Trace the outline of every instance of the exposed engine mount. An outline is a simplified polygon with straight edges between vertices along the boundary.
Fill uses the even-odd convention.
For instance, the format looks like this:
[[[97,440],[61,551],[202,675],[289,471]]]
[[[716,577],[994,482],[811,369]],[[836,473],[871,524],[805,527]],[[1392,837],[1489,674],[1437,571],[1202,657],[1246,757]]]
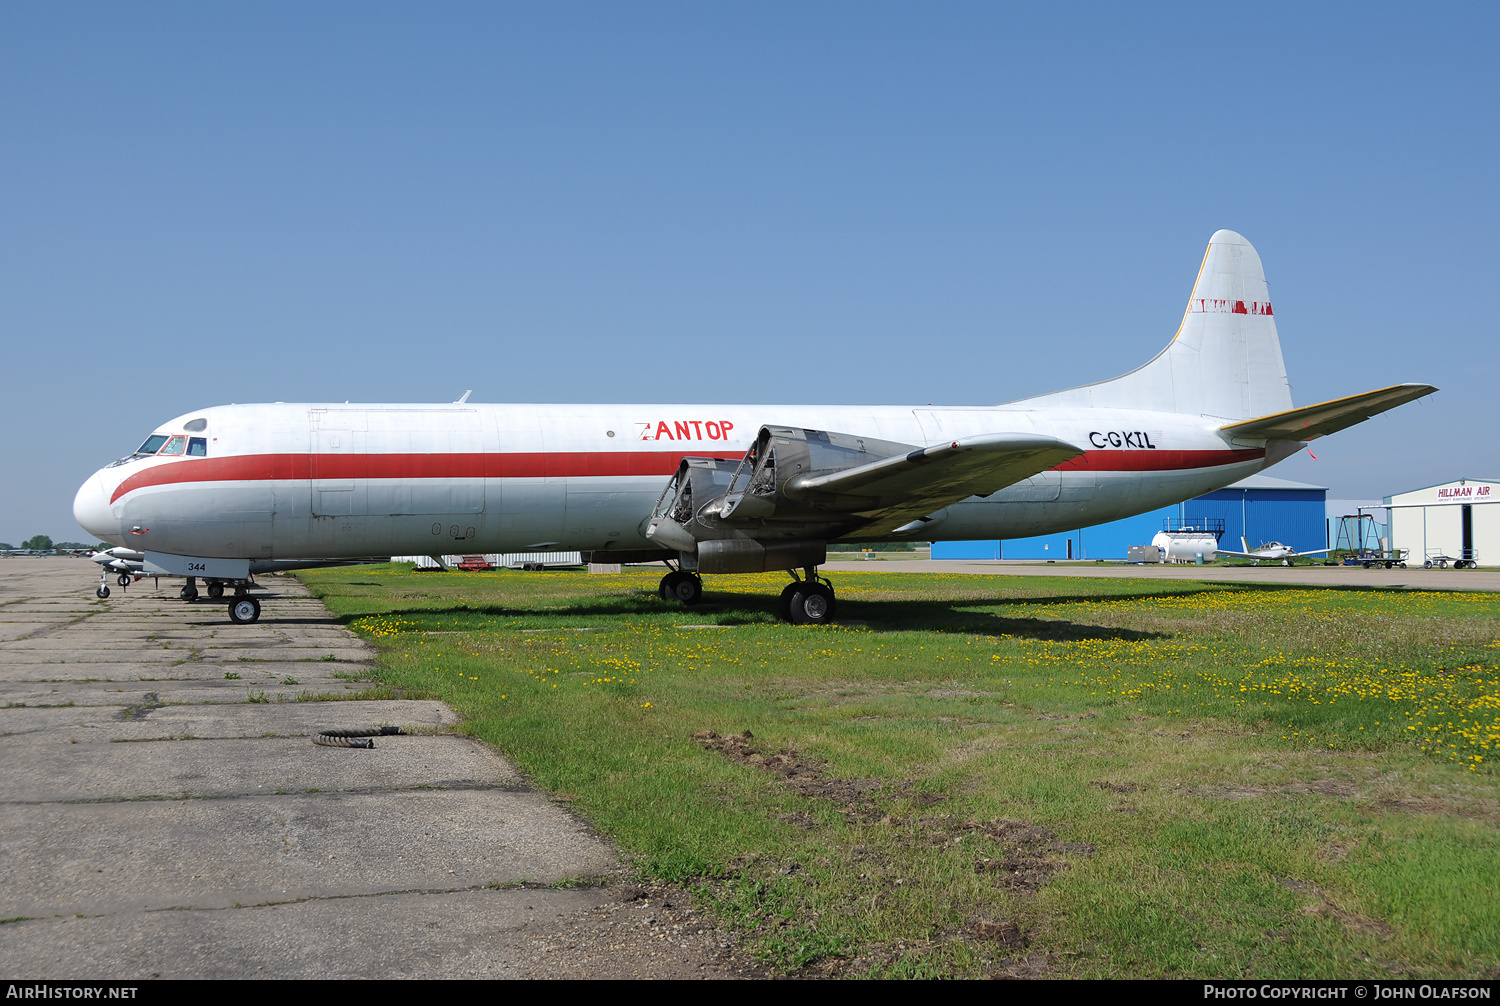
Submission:
[[[912,454],[916,447],[825,431],[763,426],[750,450],[738,461],[686,457],[661,496],[644,533],[651,541],[678,551],[702,573],[739,573],[811,567],[826,562],[826,542],[865,524],[858,514],[881,506],[880,493],[830,492],[816,487],[818,477]]]

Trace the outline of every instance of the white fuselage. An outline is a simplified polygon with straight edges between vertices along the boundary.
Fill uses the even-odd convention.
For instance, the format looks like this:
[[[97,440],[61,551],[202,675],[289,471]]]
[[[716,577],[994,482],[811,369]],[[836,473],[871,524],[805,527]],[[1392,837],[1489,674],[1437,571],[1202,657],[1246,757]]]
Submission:
[[[683,456],[740,457],[764,424],[834,431],[921,447],[992,432],[1038,433],[1082,448],[1084,455],[994,494],[950,505],[908,537],[929,540],[1016,538],[1082,527],[1165,506],[1227,485],[1266,467],[1264,443],[1231,441],[1218,428],[1224,420],[1182,413],[1024,404],[969,408],[649,405],[234,405],[192,412],[160,427],[158,434],[206,440],[206,454],[140,455],[99,470],[78,492],[74,514],[85,529],[109,542],[163,553],[258,560],[540,550],[632,550],[652,547],[642,533],[654,504]]]

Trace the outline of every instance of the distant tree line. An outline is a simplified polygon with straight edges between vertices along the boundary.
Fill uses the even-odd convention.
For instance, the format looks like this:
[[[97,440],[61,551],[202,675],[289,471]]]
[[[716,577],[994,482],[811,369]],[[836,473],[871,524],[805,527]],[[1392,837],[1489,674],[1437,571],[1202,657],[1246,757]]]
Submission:
[[[103,549],[111,546],[102,544],[92,545],[88,543],[68,541],[54,542],[48,535],[36,535],[27,539],[17,546],[4,542],[0,542],[0,551],[28,550],[39,551],[85,549]]]

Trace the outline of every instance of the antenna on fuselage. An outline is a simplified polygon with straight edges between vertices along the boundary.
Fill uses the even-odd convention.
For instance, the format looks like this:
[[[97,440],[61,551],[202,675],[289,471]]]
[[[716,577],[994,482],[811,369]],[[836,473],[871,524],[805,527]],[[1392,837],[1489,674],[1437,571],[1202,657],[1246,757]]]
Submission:
[[[465,391],[462,396],[452,404],[466,404],[469,398],[472,393],[472,389]]]

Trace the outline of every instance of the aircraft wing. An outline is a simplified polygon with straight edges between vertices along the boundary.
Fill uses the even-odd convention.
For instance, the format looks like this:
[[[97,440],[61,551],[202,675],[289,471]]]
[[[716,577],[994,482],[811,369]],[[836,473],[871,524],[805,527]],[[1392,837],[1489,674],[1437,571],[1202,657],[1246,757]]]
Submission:
[[[1302,408],[1224,425],[1220,429],[1237,437],[1257,439],[1307,441],[1342,430],[1388,410],[1433,393],[1439,389],[1426,384],[1403,384]]]
[[[1324,549],[1319,549],[1294,553],[1297,556],[1308,556],[1328,553],[1331,549],[1326,548]]]
[[[866,498],[870,504],[855,511],[868,522],[867,528],[888,532],[910,521],[968,497],[987,495],[1084,453],[1081,448],[1056,438],[1029,434],[989,434],[961,439],[831,473],[800,476],[789,480],[785,488],[787,495],[812,501],[821,497]]]

